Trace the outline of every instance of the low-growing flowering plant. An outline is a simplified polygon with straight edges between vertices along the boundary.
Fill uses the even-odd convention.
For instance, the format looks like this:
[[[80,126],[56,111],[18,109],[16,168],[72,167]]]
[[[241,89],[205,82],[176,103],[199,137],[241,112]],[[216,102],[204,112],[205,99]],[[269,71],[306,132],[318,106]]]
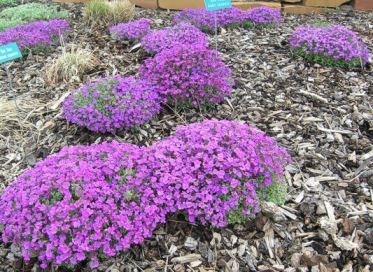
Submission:
[[[197,46],[208,47],[208,39],[207,35],[200,31],[199,29],[188,23],[180,23],[174,26],[151,32],[144,37],[141,42],[142,46],[147,52],[152,53],[157,53],[165,49],[176,47],[181,45],[188,46]]]
[[[142,19],[131,21],[127,23],[120,23],[110,27],[109,31],[112,37],[117,40],[139,40],[145,36],[146,34],[150,32],[151,28],[152,21],[148,19],[144,18],[140,18]]]
[[[367,46],[360,40],[356,33],[341,25],[333,25],[318,27],[308,25],[297,27],[289,39],[290,46],[293,48],[295,53],[303,57],[308,61],[320,63],[327,66],[346,67],[358,67],[365,63],[369,60],[369,54]]]
[[[18,246],[25,261],[37,257],[44,269],[54,266],[73,266],[83,261],[88,261],[91,268],[98,267],[100,259],[107,256],[113,256],[135,244],[141,243],[151,235],[158,223],[164,223],[168,213],[181,212],[185,213],[190,221],[222,227],[230,223],[243,222],[258,211],[262,200],[282,202],[285,192],[281,184],[284,168],[291,161],[286,151],[277,145],[275,141],[260,131],[235,121],[225,121],[210,120],[177,128],[175,134],[149,147],[141,147],[115,142],[98,144],[90,146],[77,146],[65,148],[58,153],[49,157],[21,175],[11,185],[6,188],[0,198],[0,227],[3,241]]]
[[[204,8],[198,9],[188,9],[181,11],[174,16],[173,21],[176,23],[187,22],[204,31],[208,32],[212,32],[216,28],[229,27],[227,26],[240,24],[246,20],[245,13],[241,9],[234,7],[230,8],[213,11],[208,11]]]
[[[230,94],[233,84],[232,73],[228,66],[224,64],[216,51],[208,49],[204,46],[187,46],[179,45],[168,49],[166,49],[157,54],[152,58],[147,59],[140,68],[140,77],[151,81],[157,88],[158,92],[165,102],[173,104],[191,104],[194,106],[200,106],[205,104],[222,102],[226,96]]]
[[[158,114],[160,110],[160,100],[158,95],[155,90],[155,87],[145,80],[138,80],[133,77],[124,77],[117,76],[110,78],[102,78],[94,82],[85,85],[71,94],[65,101],[63,107],[65,118],[71,122],[87,128],[92,131],[104,133],[109,132],[113,133],[119,129],[123,129],[127,130],[137,125],[141,125],[152,119],[154,115]]]
[[[275,141],[260,131],[235,121],[226,121],[209,120],[177,128],[174,135],[159,142],[150,147],[151,153],[154,157],[151,169],[154,182],[150,183],[154,190],[171,197],[164,204],[168,212],[183,211],[191,222],[210,223],[215,226],[222,227],[230,223],[241,222],[259,211],[259,199],[270,200],[270,192],[257,194],[282,182],[284,167],[291,161],[287,152],[277,145]]]
[[[34,168],[27,171],[23,174],[2,193],[0,200],[0,226],[2,226],[2,238],[5,243],[12,243],[20,248],[23,258],[27,261],[34,257],[38,258],[43,269],[52,265],[65,266],[73,266],[86,259],[92,268],[99,266],[99,258],[103,256],[113,256],[134,244],[142,243],[145,238],[150,237],[157,224],[165,220],[164,213],[153,201],[155,197],[151,191],[141,185],[143,178],[148,176],[147,167],[137,167],[141,162],[142,149],[135,146],[113,142],[90,146],[76,146],[67,148],[37,164]]]
[[[16,42],[21,49],[30,49],[52,45],[54,44],[56,39],[59,35],[63,35],[69,28],[69,24],[66,20],[60,19],[53,19],[55,20],[43,21],[39,21],[11,28],[8,29],[0,33],[0,45],[6,44],[12,42]]]
[[[247,20],[245,20],[247,23],[244,22],[244,26],[246,25],[250,25],[250,23],[261,26],[275,25],[280,24],[283,20],[280,10],[268,7],[262,6],[264,7],[258,7],[251,9],[250,10],[246,12],[245,16]]]

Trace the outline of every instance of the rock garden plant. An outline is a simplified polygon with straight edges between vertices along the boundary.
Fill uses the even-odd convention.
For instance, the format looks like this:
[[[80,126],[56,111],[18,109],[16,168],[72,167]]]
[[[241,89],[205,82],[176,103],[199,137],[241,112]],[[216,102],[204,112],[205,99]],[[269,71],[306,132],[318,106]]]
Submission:
[[[242,24],[244,27],[249,28],[254,26],[265,27],[272,26],[280,24],[283,20],[280,10],[271,8],[270,7],[266,7],[262,6],[264,7],[259,7],[251,9],[245,13],[245,19]]]
[[[142,46],[147,52],[152,53],[157,53],[165,49],[168,49],[182,45],[185,46],[195,46],[208,47],[208,39],[207,35],[200,31],[199,29],[188,23],[180,23],[174,26],[151,32],[144,37],[141,42]]]
[[[87,84],[72,93],[65,101],[63,107],[64,115],[67,120],[75,124],[85,127],[91,131],[103,133],[109,132],[114,133],[119,129],[127,130],[147,122],[160,112],[160,99],[154,86],[146,80],[138,80],[133,77],[126,77],[114,76],[116,77],[103,78],[99,79],[92,83]]]
[[[83,261],[88,261],[91,268],[98,267],[101,259],[111,257],[135,244],[142,243],[146,237],[150,237],[158,224],[165,222],[167,214],[178,212],[186,214],[189,221],[222,227],[230,223],[243,222],[260,210],[260,199],[257,192],[282,182],[284,168],[289,161],[289,157],[285,150],[277,146],[275,141],[261,132],[246,125],[233,121],[211,120],[178,128],[175,134],[147,148],[114,142],[88,146],[77,146],[65,148],[55,155],[50,156],[17,178],[4,192],[0,198],[0,223],[3,241],[20,248],[22,256],[27,262],[37,257],[43,269],[58,266],[73,267]]]
[[[239,8],[231,7],[233,8],[219,10],[215,11],[208,11],[204,8],[198,9],[188,9],[178,12],[173,18],[174,23],[187,22],[204,31],[210,33],[215,31],[215,28],[221,28],[228,27],[234,25],[239,25],[243,23],[246,19],[245,13]]]
[[[146,60],[140,68],[140,77],[149,81],[156,86],[158,92],[164,103],[169,103],[173,105],[192,105],[197,107],[214,103],[220,103],[228,96],[232,89],[233,84],[232,73],[228,66],[224,64],[217,52],[200,45],[192,46],[188,46],[178,45],[160,52],[153,57]]]
[[[331,25],[318,27],[316,26],[305,25],[297,28],[293,33],[289,39],[290,46],[295,54],[302,57],[308,61],[321,64],[326,66],[352,68],[353,67],[362,67],[369,59],[369,53],[367,47],[357,35],[356,33],[341,25]]]
[[[152,21],[148,19],[144,18],[142,18],[137,20],[131,21],[127,23],[121,23],[114,25],[109,28],[109,31],[113,39],[117,40],[121,40],[138,41],[151,31],[151,27]]]
[[[12,42],[16,42],[20,48],[27,53],[28,51],[33,50],[37,50],[54,44],[58,42],[59,36],[64,34],[69,28],[69,24],[66,20],[60,19],[53,19],[55,20],[43,21],[39,21],[10,28],[0,33],[0,46]]]
[[[0,32],[7,28],[13,27],[18,25],[40,20],[61,19],[66,18],[70,15],[68,12],[55,5],[49,5],[38,3],[30,3],[8,8],[0,12]]]
[[[84,11],[84,15],[87,21],[93,24],[104,24],[104,25],[130,21],[134,17],[135,13],[135,6],[128,0],[115,0],[111,1],[105,0],[93,0],[86,3]]]
[[[18,0],[0,0],[0,8],[9,7],[10,7],[14,6],[18,4]]]

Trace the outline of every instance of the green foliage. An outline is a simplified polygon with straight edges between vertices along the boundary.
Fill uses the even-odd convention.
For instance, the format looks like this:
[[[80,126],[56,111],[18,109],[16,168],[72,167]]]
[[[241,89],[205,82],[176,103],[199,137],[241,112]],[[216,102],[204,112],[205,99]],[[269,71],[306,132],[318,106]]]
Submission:
[[[318,20],[314,22],[310,25],[312,25],[316,27],[326,27],[330,25],[329,22],[321,20]]]
[[[307,61],[311,63],[317,63],[327,67],[348,68],[355,68],[360,67],[362,66],[361,61],[361,60],[356,58],[349,61],[342,59],[335,60],[335,59],[329,56],[325,56],[321,54],[307,53],[303,48],[299,48],[297,49],[293,49],[293,53],[297,56],[299,56],[303,58]]]
[[[19,0],[0,0],[0,8],[5,7],[11,7],[17,5],[18,1]]]
[[[42,3],[30,3],[8,8],[7,8],[0,12],[0,32],[7,28],[16,26],[20,24],[23,24],[39,20],[45,20],[61,18],[66,18],[70,15],[67,11],[63,10],[58,10],[61,9],[57,6],[41,4]]]

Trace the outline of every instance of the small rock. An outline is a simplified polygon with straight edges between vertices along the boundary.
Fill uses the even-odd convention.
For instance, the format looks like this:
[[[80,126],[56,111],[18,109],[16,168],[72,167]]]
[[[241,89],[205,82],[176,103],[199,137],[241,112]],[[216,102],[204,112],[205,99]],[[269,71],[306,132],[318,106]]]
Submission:
[[[185,243],[184,242],[184,247],[190,250],[194,250],[196,249],[198,245],[198,240],[197,242],[194,238],[190,237],[187,237]]]

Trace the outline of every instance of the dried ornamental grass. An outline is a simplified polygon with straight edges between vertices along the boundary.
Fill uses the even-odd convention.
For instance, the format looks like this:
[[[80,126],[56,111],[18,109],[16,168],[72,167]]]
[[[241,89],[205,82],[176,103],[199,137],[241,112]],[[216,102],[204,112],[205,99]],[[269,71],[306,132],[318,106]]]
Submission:
[[[126,22],[130,21],[135,15],[135,6],[128,0],[116,0],[112,1],[102,0],[94,0],[87,3],[85,7],[84,12],[85,17],[90,23],[94,24],[98,24],[102,23],[107,24]]]
[[[91,50],[87,49],[79,48],[74,45],[69,50],[64,46],[61,56],[53,60],[51,64],[46,67],[45,72],[44,78],[48,84],[54,84],[60,81],[64,81],[68,82],[75,79],[79,79],[87,72],[91,71],[99,62]]]

